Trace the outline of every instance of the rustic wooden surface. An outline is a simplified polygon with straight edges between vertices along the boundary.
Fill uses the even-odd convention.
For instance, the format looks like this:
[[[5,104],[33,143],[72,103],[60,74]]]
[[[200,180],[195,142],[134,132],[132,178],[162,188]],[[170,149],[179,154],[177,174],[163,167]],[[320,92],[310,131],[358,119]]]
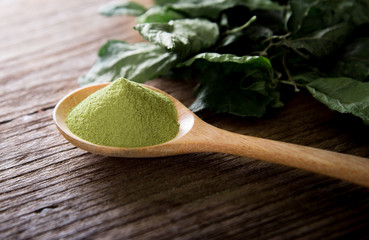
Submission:
[[[369,239],[369,190],[347,182],[284,166],[225,154],[205,153],[150,159],[135,159],[113,158],[94,155],[76,148],[63,139],[57,131],[52,119],[53,106],[65,95],[78,87],[76,79],[90,68],[95,60],[98,48],[108,39],[118,39],[134,42],[140,41],[138,34],[133,30],[134,18],[126,17],[105,18],[97,14],[97,8],[106,1],[98,0],[64,1],[60,0],[46,1],[2,0],[0,4],[0,226],[0,239],[338,239]],[[302,94],[288,101],[284,109],[260,120],[248,119],[205,113],[200,114],[201,118],[217,127],[244,134],[295,143],[369,158],[369,131],[358,119],[333,113],[306,95]],[[191,85],[173,80],[157,79],[149,83],[168,92],[188,106],[192,100]]]

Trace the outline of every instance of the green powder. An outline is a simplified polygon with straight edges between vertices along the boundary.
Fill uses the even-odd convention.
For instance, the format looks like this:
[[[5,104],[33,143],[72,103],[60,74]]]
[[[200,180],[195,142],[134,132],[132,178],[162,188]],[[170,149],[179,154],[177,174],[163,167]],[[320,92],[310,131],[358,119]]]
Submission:
[[[85,140],[100,145],[120,147],[141,147],[154,145],[169,141],[175,137],[179,130],[179,125],[177,119],[177,113],[173,101],[168,97],[162,94],[144,87],[139,84],[121,78],[104,88],[99,90],[92,94],[71,110],[66,119],[66,123],[69,129],[75,134]]]

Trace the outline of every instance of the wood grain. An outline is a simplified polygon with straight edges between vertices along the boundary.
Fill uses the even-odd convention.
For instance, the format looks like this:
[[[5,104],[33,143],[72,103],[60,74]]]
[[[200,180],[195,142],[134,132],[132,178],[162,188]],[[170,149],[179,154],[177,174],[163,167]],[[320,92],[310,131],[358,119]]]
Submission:
[[[97,14],[97,8],[106,1],[99,0],[65,1],[48,1],[2,0],[0,4],[0,173],[0,239],[278,239],[368,239],[369,232],[369,190],[347,182],[300,170],[261,161],[224,154],[205,153],[150,159],[132,159],[103,157],[84,152],[68,143],[59,135],[52,121],[52,109],[64,95],[78,87],[76,79],[90,68],[95,60],[98,48],[108,39],[119,39],[131,42],[141,41],[133,29],[134,19],[129,17],[104,18]],[[220,128],[243,134],[320,148],[369,158],[368,128],[363,126],[359,120],[332,112],[311,99],[308,95],[301,94],[287,101],[285,108],[262,119],[247,119],[203,112],[199,116],[205,121]],[[192,102],[192,84],[168,79],[157,79],[148,83],[164,90],[188,105]]]

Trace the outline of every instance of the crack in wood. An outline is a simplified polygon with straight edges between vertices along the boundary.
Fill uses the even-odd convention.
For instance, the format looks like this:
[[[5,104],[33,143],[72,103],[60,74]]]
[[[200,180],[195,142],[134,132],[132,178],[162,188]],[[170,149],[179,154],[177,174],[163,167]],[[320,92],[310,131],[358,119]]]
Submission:
[[[51,205],[35,210],[34,213],[45,213],[51,210],[58,208],[58,205]]]
[[[23,117],[32,116],[40,113],[45,112],[51,109],[54,109],[56,105],[55,103],[55,105],[44,107],[38,110],[35,110],[35,111],[14,117],[14,118],[1,121],[0,120],[0,125],[9,123],[15,120]],[[0,115],[0,118],[4,116],[6,115],[2,115],[1,117]]]

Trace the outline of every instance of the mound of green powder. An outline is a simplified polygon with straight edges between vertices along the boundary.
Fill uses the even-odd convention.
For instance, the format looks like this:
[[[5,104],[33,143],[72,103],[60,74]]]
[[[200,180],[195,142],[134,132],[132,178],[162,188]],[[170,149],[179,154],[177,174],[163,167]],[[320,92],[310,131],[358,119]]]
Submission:
[[[174,104],[170,98],[160,93],[144,87],[139,84],[120,78],[115,81],[111,84],[99,90],[92,94],[71,110],[66,119],[66,124],[73,133],[83,139],[96,144],[108,146],[123,147],[141,147],[154,145],[169,141],[175,137],[179,130],[179,125],[177,121],[177,113]]]

